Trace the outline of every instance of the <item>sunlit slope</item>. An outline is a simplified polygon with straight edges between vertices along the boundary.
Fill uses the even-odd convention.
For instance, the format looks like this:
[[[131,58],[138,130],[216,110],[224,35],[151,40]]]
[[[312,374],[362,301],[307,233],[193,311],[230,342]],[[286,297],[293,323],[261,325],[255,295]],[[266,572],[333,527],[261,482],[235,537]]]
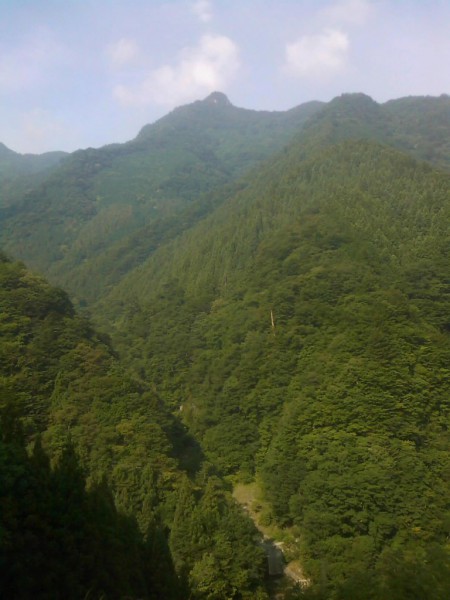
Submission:
[[[390,560],[421,578],[420,558],[436,551],[437,579],[445,574],[443,547],[447,534],[449,390],[449,253],[450,177],[387,146],[365,141],[343,141],[300,160],[302,144],[294,145],[200,224],[160,250],[110,294],[97,310],[114,323],[119,348],[142,377],[151,379],[164,400],[181,413],[211,459],[226,473],[260,474],[276,521],[299,527],[303,560],[313,579],[320,579],[324,566],[335,586],[367,572],[396,579],[389,569]]]

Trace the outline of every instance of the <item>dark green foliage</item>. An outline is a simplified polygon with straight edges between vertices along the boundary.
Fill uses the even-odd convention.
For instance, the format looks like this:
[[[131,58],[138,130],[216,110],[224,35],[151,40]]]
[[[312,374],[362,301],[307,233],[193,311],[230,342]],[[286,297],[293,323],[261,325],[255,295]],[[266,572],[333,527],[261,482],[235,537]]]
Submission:
[[[167,543],[161,535],[162,524],[147,528],[148,540],[144,540],[132,518],[118,513],[107,482],[97,483],[105,473],[112,484],[117,503],[144,525],[154,518],[155,506],[145,502],[147,497],[169,491],[178,474],[175,452],[170,440],[176,430],[182,441],[185,434],[164,411],[158,402],[131,380],[120,367],[108,344],[101,340],[86,321],[77,317],[66,295],[30,273],[20,264],[10,262],[2,255],[0,266],[1,347],[3,360],[0,366],[1,404],[4,411],[3,441],[2,502],[4,541],[2,548],[2,587],[10,598],[82,598],[89,593],[94,597],[121,598],[130,593],[136,597],[160,598],[158,590],[165,590],[165,597],[180,597]],[[91,482],[89,492],[85,488],[85,479],[72,445],[67,445],[68,432],[83,458]],[[40,431],[54,458],[59,457],[57,465],[52,471],[41,443]],[[30,459],[21,444],[33,437],[37,439]],[[137,473],[136,486],[127,485],[124,480]],[[24,434],[18,424],[19,416],[25,428]],[[152,472],[151,480],[145,480],[147,472]]]
[[[148,542],[144,541],[134,521],[118,513],[106,483],[99,484],[86,492],[84,477],[71,444],[67,444],[56,467],[51,470],[48,458],[37,440],[32,455],[28,456],[15,435],[11,435],[11,422],[1,429],[0,447],[0,588],[4,597],[12,600],[29,598],[44,599],[64,598],[78,600],[85,597],[117,599],[127,597],[157,599],[163,590],[165,598],[178,598],[177,580],[168,556],[167,544],[159,542],[155,547],[158,532],[155,528],[149,533]]]
[[[0,264],[1,356],[0,366],[2,401],[3,406],[12,398],[23,421],[28,438],[42,432],[56,456],[64,444],[69,430],[91,473],[101,473],[111,469],[114,464],[119,472],[121,461],[130,461],[134,451],[127,437],[132,430],[136,439],[147,437],[149,457],[155,452],[155,462],[171,470],[176,468],[176,460],[168,456],[173,453],[169,437],[175,437],[173,418],[164,411],[157,398],[147,389],[129,377],[121,367],[106,338],[97,334],[86,320],[76,316],[67,296],[27,270],[20,264],[3,259]],[[135,459],[143,466],[142,447],[137,444]],[[152,437],[158,440],[152,447]],[[183,432],[177,434],[182,438]]]
[[[263,550],[257,544],[259,536],[249,519],[245,516],[224,491],[220,481],[216,476],[209,474],[207,484],[203,494],[199,493],[187,479],[181,484],[177,498],[177,505],[170,537],[170,545],[177,570],[190,584],[195,598],[212,600],[216,598],[266,598],[261,582],[264,575],[265,556]]]
[[[6,540],[2,548],[4,588],[11,598],[84,598],[88,593],[95,598],[145,597],[150,599],[191,597],[205,597],[201,565],[207,554],[221,553],[221,572],[216,574],[217,589],[224,592],[215,598],[248,597],[260,586],[263,561],[249,518],[242,516],[218,478],[213,491],[205,471],[201,471],[190,505],[179,490],[193,487],[183,469],[193,478],[203,462],[202,452],[186,431],[185,426],[166,410],[156,393],[149,386],[133,378],[122,367],[105,336],[98,335],[87,322],[76,315],[66,295],[1,255],[0,270],[0,289],[2,360],[0,365],[1,405],[4,411],[4,459],[0,466],[0,476],[5,480],[2,512],[6,520],[0,524]],[[56,465],[53,470],[41,444],[41,438]],[[34,449],[29,459],[24,444],[34,439]],[[220,498],[221,509],[215,514],[214,499]],[[168,531],[177,574],[167,542]],[[209,505],[203,518],[202,503]]]

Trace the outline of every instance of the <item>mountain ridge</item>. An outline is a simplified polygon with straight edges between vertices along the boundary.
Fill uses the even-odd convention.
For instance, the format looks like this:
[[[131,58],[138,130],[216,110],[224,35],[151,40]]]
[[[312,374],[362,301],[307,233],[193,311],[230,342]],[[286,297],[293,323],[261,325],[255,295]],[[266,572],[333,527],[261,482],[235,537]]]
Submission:
[[[0,323],[6,343],[0,357],[3,380],[19,389],[25,421],[33,431],[44,425],[44,443],[56,455],[69,428],[83,458],[96,474],[108,470],[118,505],[134,513],[143,531],[151,522],[166,527],[175,570],[196,598],[268,598],[262,587],[262,558],[252,529],[227,494],[222,477],[230,484],[255,481],[264,494],[259,522],[277,525],[285,539],[286,556],[299,561],[312,586],[289,595],[318,600],[409,600],[417,591],[424,600],[442,600],[450,595],[449,517],[450,341],[448,265],[450,206],[450,98],[399,99],[395,104],[379,104],[363,94],[344,94],[325,105],[300,107],[282,115],[237,109],[220,95],[179,108],[125,144],[74,153],[20,204],[0,213],[2,242],[32,259],[58,283],[64,285],[113,341],[99,334],[76,315],[66,296],[18,267],[0,260],[0,300],[8,310]],[[19,275],[12,285],[8,270]],[[70,329],[61,328],[61,315]]]
[[[144,127],[135,139],[123,144],[75,152],[38,187],[27,193],[2,219],[5,224],[1,242],[6,250],[23,259],[31,266],[45,272],[52,281],[59,282],[77,296],[78,292],[72,288],[70,278],[60,282],[58,277],[69,270],[80,270],[80,282],[91,275],[83,274],[85,258],[101,247],[108,249],[146,225],[159,221],[164,222],[189,209],[193,202],[200,202],[206,211],[210,209],[211,192],[240,178],[244,173],[282,147],[292,134],[293,127],[300,128],[317,106],[313,104],[289,113],[274,114],[240,109],[226,103],[220,106],[202,101],[175,110],[152,125]]]

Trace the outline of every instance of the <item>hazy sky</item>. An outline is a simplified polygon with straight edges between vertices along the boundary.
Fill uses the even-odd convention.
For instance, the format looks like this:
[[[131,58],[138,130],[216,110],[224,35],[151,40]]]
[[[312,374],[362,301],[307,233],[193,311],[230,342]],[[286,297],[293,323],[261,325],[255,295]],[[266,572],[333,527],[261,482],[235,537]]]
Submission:
[[[408,95],[438,95],[450,92],[450,0],[0,0],[0,141],[17,152],[42,152],[56,149],[69,150],[131,139],[144,124],[155,121],[176,106],[203,98],[215,90],[224,91],[234,105],[256,109],[284,110],[313,99],[328,100],[344,92],[365,92],[380,102]]]

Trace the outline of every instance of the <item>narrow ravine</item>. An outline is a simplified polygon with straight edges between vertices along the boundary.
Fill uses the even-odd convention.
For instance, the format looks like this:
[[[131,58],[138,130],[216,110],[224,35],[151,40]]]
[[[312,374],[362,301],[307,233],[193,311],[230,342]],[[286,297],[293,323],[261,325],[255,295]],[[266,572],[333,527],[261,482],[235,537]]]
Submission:
[[[289,589],[296,585],[306,587],[310,585],[310,580],[305,577],[300,564],[298,560],[288,561],[283,550],[284,542],[276,539],[274,528],[262,525],[260,521],[261,515],[261,511],[257,511],[255,507],[259,502],[260,491],[256,483],[254,482],[250,484],[236,484],[233,488],[233,496],[236,500],[250,517],[261,534],[261,543],[266,552],[267,558],[268,573],[270,578],[276,579],[276,584],[273,585],[272,599],[282,600]]]

